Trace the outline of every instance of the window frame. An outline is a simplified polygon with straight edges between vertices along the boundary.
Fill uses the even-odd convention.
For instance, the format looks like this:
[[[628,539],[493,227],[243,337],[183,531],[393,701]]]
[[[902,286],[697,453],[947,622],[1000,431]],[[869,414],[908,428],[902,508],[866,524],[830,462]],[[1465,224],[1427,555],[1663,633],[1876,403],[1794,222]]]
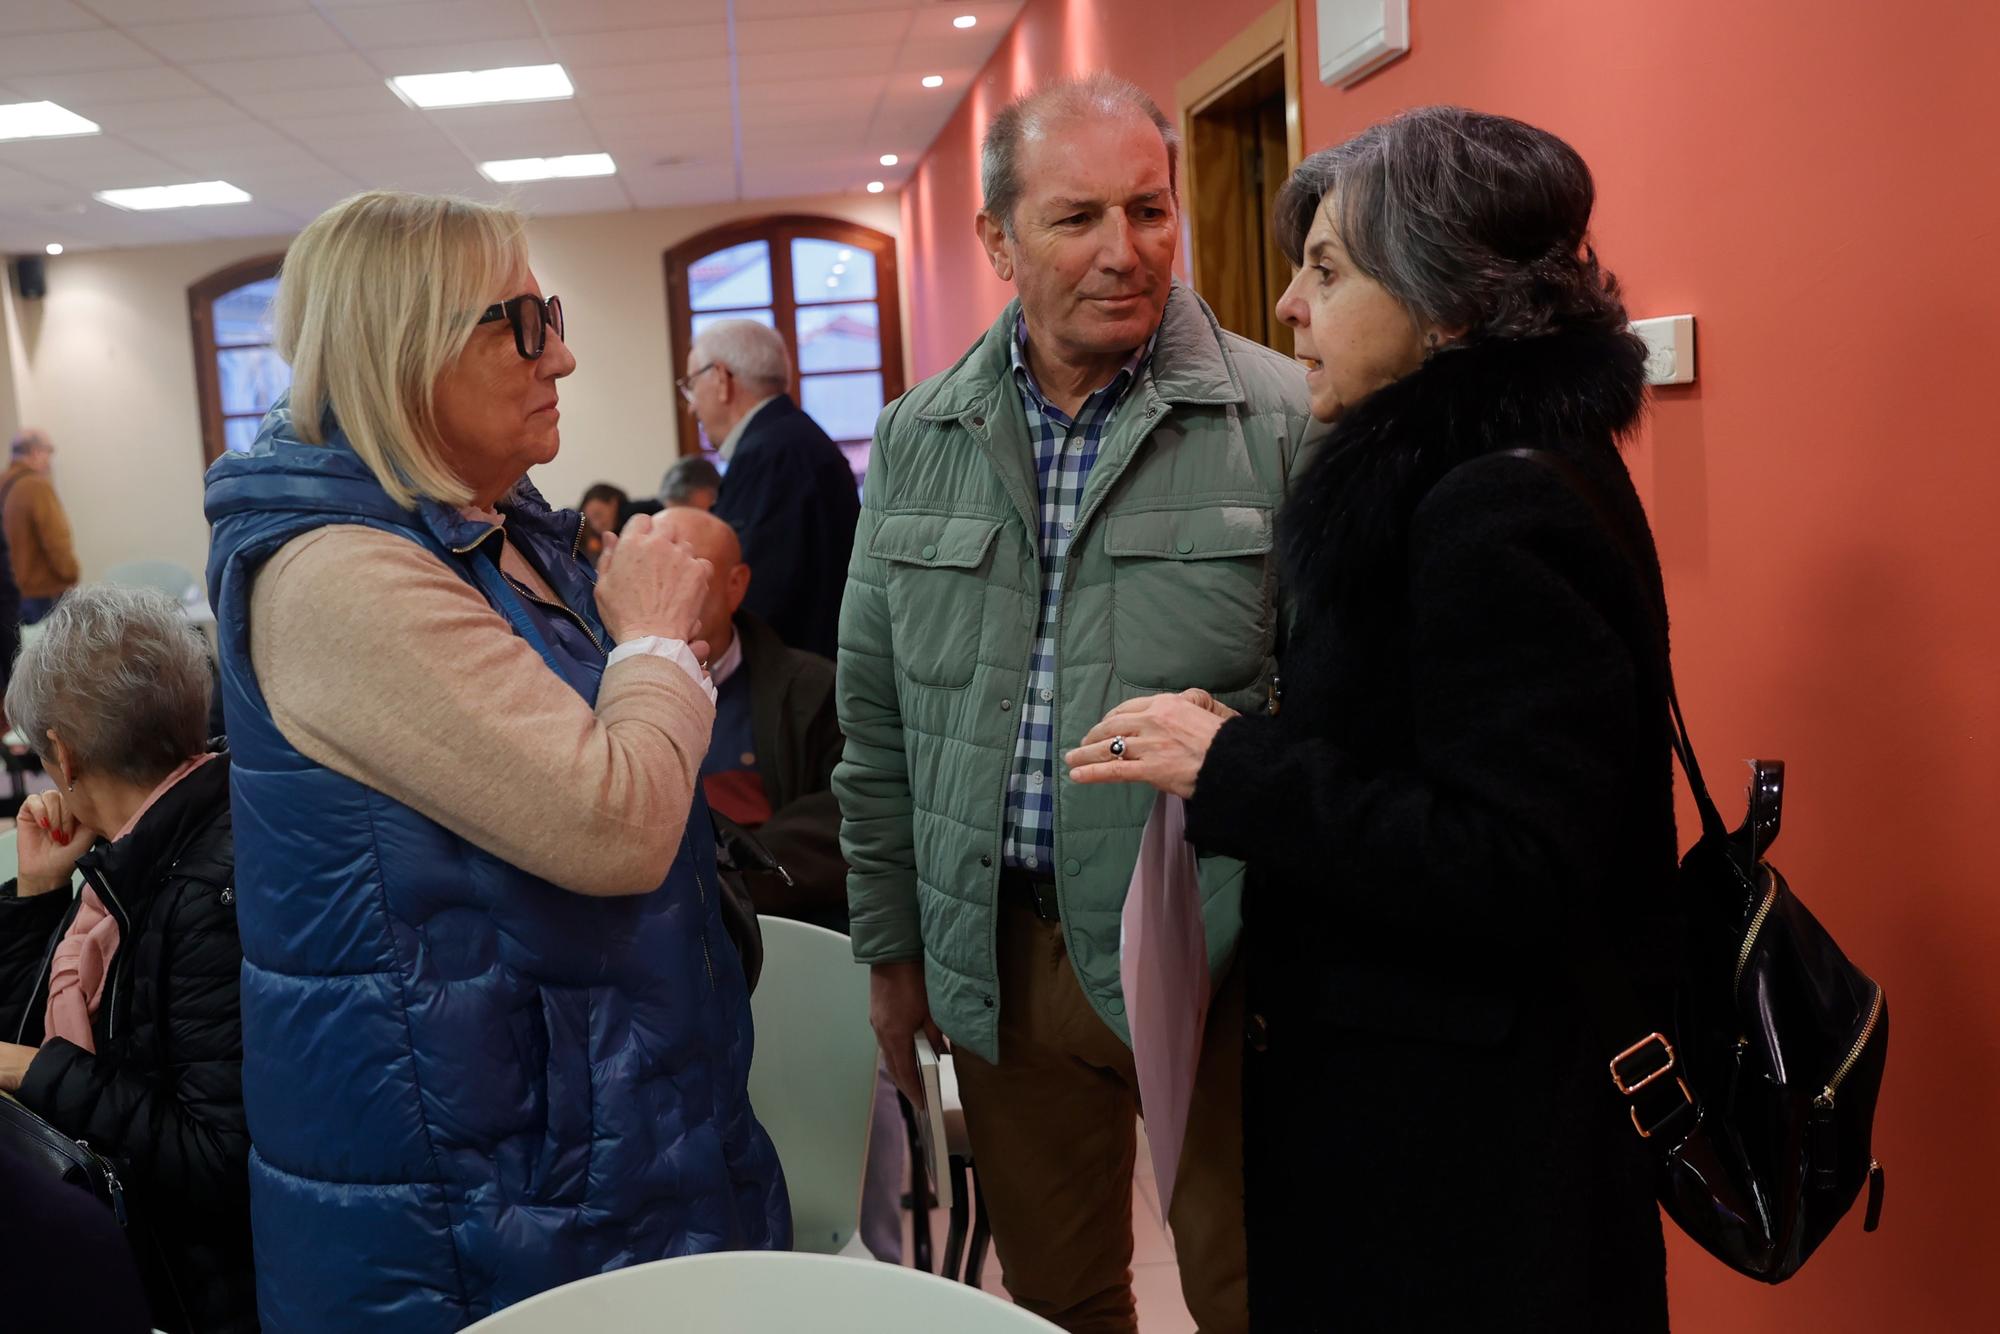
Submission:
[[[281,253],[248,258],[212,273],[190,285],[188,292],[200,418],[204,470],[228,450],[217,360],[220,350],[214,337],[213,302],[242,286],[277,277],[285,255]],[[271,345],[231,345],[263,348]]]
[[[822,304],[861,304],[872,301],[877,307],[885,406],[906,390],[900,311],[900,290],[895,237],[860,223],[825,216],[785,214],[740,220],[704,231],[669,248],[664,255],[668,302],[671,379],[678,379],[684,370],[687,349],[692,345],[692,311],[687,274],[691,265],[717,251],[753,241],[765,241],[769,247],[773,296],[769,305],[699,312],[704,315],[722,315],[769,309],[786,347],[791,372],[787,390],[802,400],[805,374],[800,371],[797,338],[797,312]],[[801,239],[826,241],[871,253],[876,267],[876,292],[873,298],[846,298],[824,303],[798,301],[793,277],[791,245]],[[700,433],[690,405],[675,393],[678,453],[683,457],[701,452]],[[811,372],[811,375],[853,374],[849,371]]]

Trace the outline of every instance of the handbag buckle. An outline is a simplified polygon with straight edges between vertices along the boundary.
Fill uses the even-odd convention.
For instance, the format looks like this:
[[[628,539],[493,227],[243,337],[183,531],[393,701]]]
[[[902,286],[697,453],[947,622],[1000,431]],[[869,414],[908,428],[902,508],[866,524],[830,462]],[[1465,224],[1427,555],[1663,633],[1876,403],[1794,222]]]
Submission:
[[[1655,1032],[1618,1054],[1610,1063],[1611,1080],[1620,1094],[1630,1100],[1671,1073],[1683,1101],[1667,1109],[1650,1127],[1641,1121],[1637,1104],[1627,1108],[1637,1134],[1643,1139],[1649,1139],[1678,1116],[1683,1109],[1695,1107],[1696,1101],[1677,1065],[1677,1055],[1672,1045],[1661,1033]],[[1657,1047],[1659,1059],[1657,1066],[1644,1075],[1629,1082],[1620,1065]]]

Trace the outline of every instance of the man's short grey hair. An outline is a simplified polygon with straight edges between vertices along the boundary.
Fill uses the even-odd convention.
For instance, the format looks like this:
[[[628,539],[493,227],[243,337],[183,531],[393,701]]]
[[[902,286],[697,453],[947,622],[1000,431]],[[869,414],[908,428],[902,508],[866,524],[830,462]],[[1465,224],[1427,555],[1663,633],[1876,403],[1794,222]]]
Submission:
[[[700,490],[718,491],[721,484],[721,474],[712,461],[703,455],[689,455],[678,460],[670,466],[663,477],[658,498],[666,505],[682,505],[690,503],[693,492]]]
[[[176,600],[157,590],[93,583],[70,590],[42,622],[42,633],[20,651],[4,698],[7,715],[52,772],[57,769],[50,731],[63,741],[77,773],[107,775],[142,786],[154,785],[203,748],[213,682],[205,643]]]
[[[1038,138],[1062,124],[1095,117],[1137,116],[1150,121],[1158,130],[1167,153],[1170,188],[1178,199],[1177,173],[1181,136],[1151,97],[1134,83],[1104,71],[1054,83],[1016,98],[994,118],[983,139],[981,161],[983,211],[999,223],[1008,237],[1013,238],[1015,213],[1025,189],[1019,162],[1028,139]]]
[[[754,320],[732,318],[709,325],[694,341],[695,360],[699,363],[706,362],[724,366],[739,379],[777,392],[783,390],[790,382],[790,360],[782,336],[773,329]]]
[[[14,458],[24,458],[36,449],[48,443],[46,434],[38,429],[28,428],[20,431],[13,436],[10,445],[10,455]]]

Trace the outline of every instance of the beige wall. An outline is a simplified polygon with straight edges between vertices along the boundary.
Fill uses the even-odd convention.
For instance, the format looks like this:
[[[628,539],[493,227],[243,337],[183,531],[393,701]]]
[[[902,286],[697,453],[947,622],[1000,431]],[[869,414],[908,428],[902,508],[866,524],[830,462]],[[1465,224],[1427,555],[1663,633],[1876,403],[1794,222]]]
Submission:
[[[200,573],[206,557],[207,529],[202,516],[201,442],[187,297],[188,285],[234,261],[283,251],[287,237],[77,253],[49,261],[48,296],[35,303],[0,297],[0,427],[35,425],[47,428],[58,447],[56,479],[70,513],[86,579],[129,559],[166,559]],[[563,387],[563,453],[535,478],[555,503],[572,504],[588,484],[602,479],[649,495],[675,452],[674,382],[681,356],[669,347],[663,253],[670,246],[719,223],[769,212],[815,213],[856,221],[893,234],[900,230],[897,200],[888,195],[806,199],[539,219],[530,225],[531,254],[543,289],[563,295],[580,369]]]

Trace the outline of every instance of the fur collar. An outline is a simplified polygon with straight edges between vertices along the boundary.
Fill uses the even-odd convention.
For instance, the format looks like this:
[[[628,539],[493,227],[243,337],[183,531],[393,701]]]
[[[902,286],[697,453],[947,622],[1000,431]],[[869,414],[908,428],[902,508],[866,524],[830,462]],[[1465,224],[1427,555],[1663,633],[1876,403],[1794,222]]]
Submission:
[[[1530,339],[1494,340],[1440,351],[1412,374],[1375,392],[1336,422],[1279,521],[1284,570],[1304,600],[1350,602],[1349,594],[1372,588],[1375,597],[1397,597],[1411,518],[1425,495],[1452,469],[1475,458],[1510,448],[1609,449],[1637,425],[1644,407],[1643,343],[1627,331],[1572,330]]]

